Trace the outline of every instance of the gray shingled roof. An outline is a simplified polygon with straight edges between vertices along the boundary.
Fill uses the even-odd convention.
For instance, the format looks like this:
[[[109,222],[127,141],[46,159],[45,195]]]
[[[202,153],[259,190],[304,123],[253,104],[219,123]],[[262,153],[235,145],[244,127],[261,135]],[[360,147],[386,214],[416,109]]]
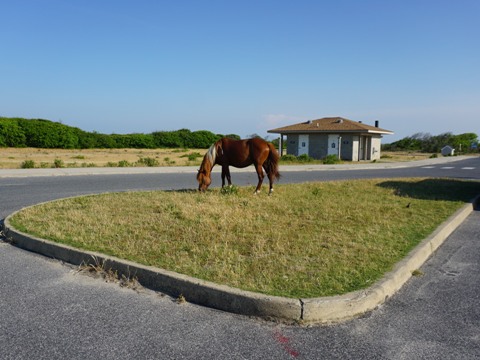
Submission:
[[[393,134],[392,131],[365,124],[340,117],[327,117],[329,118],[324,118],[295,124],[274,129],[268,130],[269,133],[284,133],[282,134],[291,133],[330,133],[334,132],[337,133],[344,132],[365,133],[388,134]]]

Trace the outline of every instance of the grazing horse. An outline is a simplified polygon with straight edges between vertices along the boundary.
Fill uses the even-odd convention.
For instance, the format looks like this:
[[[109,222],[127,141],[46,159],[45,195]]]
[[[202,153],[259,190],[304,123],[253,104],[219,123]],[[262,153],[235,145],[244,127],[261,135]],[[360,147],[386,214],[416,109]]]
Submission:
[[[213,167],[217,164],[223,167],[221,175],[223,188],[225,185],[225,176],[228,181],[228,185],[232,185],[229,167],[230,165],[239,168],[243,168],[253,164],[258,176],[258,183],[255,192],[256,195],[260,190],[264,177],[263,168],[266,172],[270,183],[269,195],[273,190],[273,183],[275,179],[279,179],[278,163],[279,157],[274,145],[260,138],[255,138],[243,140],[236,140],[228,138],[222,138],[213,144],[206,153],[197,175],[197,179],[199,183],[199,191],[205,191],[211,183],[211,172]]]

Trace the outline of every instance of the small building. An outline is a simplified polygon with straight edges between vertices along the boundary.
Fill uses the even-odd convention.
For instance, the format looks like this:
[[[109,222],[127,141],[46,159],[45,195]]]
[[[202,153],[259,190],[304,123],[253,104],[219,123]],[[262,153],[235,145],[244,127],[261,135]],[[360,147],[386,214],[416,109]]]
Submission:
[[[441,150],[441,154],[444,156],[454,156],[455,149],[448,145],[445,145]]]
[[[329,155],[334,155],[343,160],[357,161],[364,160],[373,160],[380,159],[381,141],[383,135],[389,135],[394,133],[392,131],[379,128],[379,122],[375,120],[375,126],[368,125],[364,124],[360,121],[354,121],[340,117],[329,117],[313,120],[274,129],[268,130],[269,133],[273,133],[280,134],[279,151],[282,155],[286,147],[286,153],[297,156],[306,154],[316,159],[322,159]]]

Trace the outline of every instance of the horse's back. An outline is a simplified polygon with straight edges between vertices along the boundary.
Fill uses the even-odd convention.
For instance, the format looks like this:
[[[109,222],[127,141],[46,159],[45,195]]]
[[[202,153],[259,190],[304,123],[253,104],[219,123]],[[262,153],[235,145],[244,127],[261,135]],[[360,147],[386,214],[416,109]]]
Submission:
[[[267,142],[261,138],[257,138],[238,140],[227,138],[222,138],[219,142],[219,147],[218,154],[219,152],[218,164],[230,165],[236,167],[245,167],[255,163],[259,163],[262,164],[268,156],[270,149]]]

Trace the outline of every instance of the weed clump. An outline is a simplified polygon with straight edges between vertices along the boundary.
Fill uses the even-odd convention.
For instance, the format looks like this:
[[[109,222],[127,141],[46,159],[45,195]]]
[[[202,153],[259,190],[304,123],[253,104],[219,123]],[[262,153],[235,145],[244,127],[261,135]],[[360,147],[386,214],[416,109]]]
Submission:
[[[27,169],[36,167],[35,166],[35,162],[32,160],[24,160],[26,161],[22,162],[21,167],[23,169]]]
[[[142,165],[140,166],[154,167],[159,165],[159,161],[157,159],[149,157],[141,157],[137,162],[137,164]]]
[[[221,187],[220,193],[223,195],[238,195],[239,191],[239,187],[235,185],[228,185],[230,186],[226,186],[222,188]]]
[[[334,154],[326,156],[323,160],[323,164],[335,164],[340,163],[340,160],[339,160],[337,155],[332,155]]]

